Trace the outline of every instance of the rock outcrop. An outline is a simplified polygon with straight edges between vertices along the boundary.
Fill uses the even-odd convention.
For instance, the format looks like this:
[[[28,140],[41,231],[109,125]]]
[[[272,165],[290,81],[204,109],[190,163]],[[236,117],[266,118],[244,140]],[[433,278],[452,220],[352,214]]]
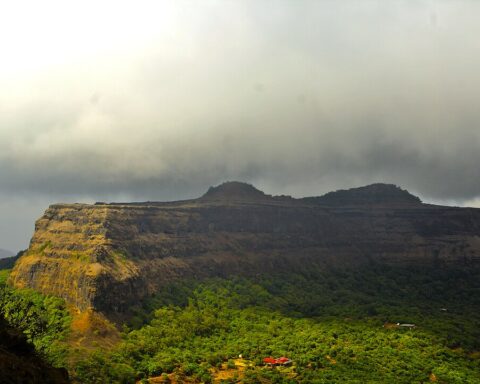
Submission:
[[[38,221],[29,249],[18,261],[9,280],[15,287],[27,287],[62,297],[82,310],[90,308],[109,314],[125,311],[133,304],[154,293],[163,285],[175,279],[186,277],[199,279],[211,276],[248,275],[281,270],[307,269],[312,266],[370,263],[423,263],[439,267],[451,263],[471,264],[480,260],[480,209],[448,207],[424,204],[416,197],[392,185],[381,184],[330,193],[322,197],[297,199],[269,196],[247,184],[232,182],[212,188],[200,199],[162,203],[153,202],[122,204],[53,204]]]

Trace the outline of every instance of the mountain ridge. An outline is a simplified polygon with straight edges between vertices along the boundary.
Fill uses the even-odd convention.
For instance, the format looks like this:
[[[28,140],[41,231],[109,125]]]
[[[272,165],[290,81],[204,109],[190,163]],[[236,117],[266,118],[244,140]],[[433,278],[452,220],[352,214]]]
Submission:
[[[186,200],[164,201],[122,202],[98,202],[94,205],[123,205],[128,206],[132,205],[137,206],[178,205],[192,203],[207,203],[235,201],[238,202],[247,202],[294,203],[321,204],[328,205],[341,203],[345,202],[349,204],[371,204],[394,203],[400,204],[404,203],[409,204],[417,204],[423,202],[418,197],[411,194],[407,191],[393,184],[383,183],[375,183],[360,187],[356,187],[348,189],[341,189],[317,196],[308,196],[296,198],[289,195],[273,195],[267,194],[248,183],[236,181],[228,181],[215,186],[210,186],[206,192],[200,197]],[[88,205],[90,204],[72,203],[68,204],[53,204],[66,206],[73,205]],[[363,199],[358,198],[360,195]]]
[[[284,196],[270,196],[245,183],[229,182],[211,188],[201,198],[174,202],[121,203],[88,205],[84,204],[53,204],[36,223],[34,235],[29,248],[17,262],[10,276],[10,284],[20,288],[32,288],[44,293],[60,296],[81,310],[93,309],[109,314],[126,312],[131,305],[155,293],[163,286],[176,279],[239,275],[252,276],[259,273],[307,268],[311,265],[358,265],[370,262],[428,264],[440,266],[450,263],[477,263],[480,259],[480,209],[436,206],[421,203],[420,199],[393,185],[379,184],[335,192],[320,197],[296,199]]]

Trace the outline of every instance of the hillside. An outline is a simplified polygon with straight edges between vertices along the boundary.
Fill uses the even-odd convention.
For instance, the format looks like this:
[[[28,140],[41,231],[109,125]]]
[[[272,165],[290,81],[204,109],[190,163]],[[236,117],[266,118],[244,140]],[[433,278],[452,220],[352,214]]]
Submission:
[[[9,269],[13,268],[16,262],[25,251],[20,251],[14,256],[7,257],[0,259],[0,270],[3,269]]]
[[[193,278],[224,277],[236,275],[251,277],[259,273],[308,270],[310,265],[325,267],[348,265],[364,265],[375,262],[391,265],[425,265],[440,268],[446,265],[473,265],[480,261],[480,209],[437,206],[420,203],[419,199],[396,186],[380,184],[329,193],[323,197],[298,199],[270,196],[247,184],[231,182],[212,188],[201,198],[186,201],[159,203],[155,202],[115,204],[53,204],[37,222],[30,247],[17,263],[11,274],[10,283],[16,288],[32,288],[46,294],[58,295],[81,310],[92,308],[111,316],[127,311],[133,305],[157,292],[163,287],[179,279]]]

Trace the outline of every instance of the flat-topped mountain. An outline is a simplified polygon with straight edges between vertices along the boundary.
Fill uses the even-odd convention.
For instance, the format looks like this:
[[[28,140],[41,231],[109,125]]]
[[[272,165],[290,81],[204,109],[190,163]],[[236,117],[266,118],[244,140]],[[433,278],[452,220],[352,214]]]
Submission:
[[[267,195],[249,184],[230,182],[209,189],[207,193],[198,199],[161,203],[152,202],[123,204],[53,204],[38,221],[28,251],[20,258],[11,274],[10,283],[17,287],[27,287],[62,297],[80,309],[94,308],[107,314],[125,311],[134,303],[157,292],[164,285],[176,279],[239,275],[252,276],[273,271],[308,270],[310,265],[356,265],[374,262],[382,263],[427,264],[439,267],[452,263],[467,265],[480,260],[480,209],[448,207],[424,204],[416,197],[394,185],[378,184],[330,193],[320,197],[298,199]]]

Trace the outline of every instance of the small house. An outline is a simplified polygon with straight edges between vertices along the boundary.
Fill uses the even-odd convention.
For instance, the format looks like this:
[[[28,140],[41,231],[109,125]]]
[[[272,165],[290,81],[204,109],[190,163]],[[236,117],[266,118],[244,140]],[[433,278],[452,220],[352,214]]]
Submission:
[[[283,356],[279,358],[267,357],[264,358],[263,361],[266,365],[272,365],[270,366],[276,365],[280,365],[284,366],[288,365],[292,363],[292,360],[286,357]]]
[[[292,360],[286,357],[281,357],[277,359],[278,364],[283,365],[288,365],[292,363]]]
[[[268,365],[276,365],[276,361],[277,361],[275,358],[271,357],[265,357],[263,360],[264,363]]]

